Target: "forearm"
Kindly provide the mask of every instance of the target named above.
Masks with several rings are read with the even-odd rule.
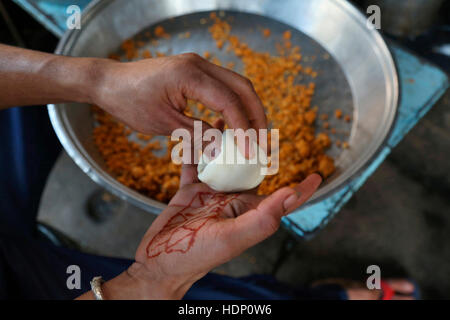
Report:
[[[12,47],[0,44],[0,109],[14,106],[33,105],[63,102],[75,102],[94,103],[96,90],[103,77],[104,64],[112,63],[105,59],[65,57]]]

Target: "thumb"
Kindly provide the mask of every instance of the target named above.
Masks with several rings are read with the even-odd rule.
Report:
[[[179,113],[172,115],[175,119],[170,129],[172,132],[172,139],[175,141],[181,138],[183,141],[183,151],[187,150],[189,153],[183,155],[183,164],[188,165],[197,165],[200,156],[200,152],[204,150],[208,142],[203,139],[205,132],[213,127],[210,124],[197,118],[192,118],[187,116],[182,113]]]
[[[317,175],[311,175],[294,188],[282,188],[263,200],[256,209],[251,210],[233,220],[227,239],[235,252],[240,252],[266,239],[278,230],[281,222],[281,218],[294,210],[306,202],[315,192],[321,183],[322,179]]]
[[[183,164],[182,167],[180,178],[180,189],[187,185],[195,183],[199,182],[198,181],[198,174],[197,167],[196,165],[188,164]]]
[[[274,193],[260,202],[256,209],[251,210],[235,219],[234,224],[233,236],[229,236],[235,243],[235,247],[240,247],[245,246],[244,250],[262,241],[277,231],[280,225],[281,219],[287,212],[286,208],[284,206],[284,202],[293,197],[297,198],[296,192],[294,189],[285,187],[279,190]]]

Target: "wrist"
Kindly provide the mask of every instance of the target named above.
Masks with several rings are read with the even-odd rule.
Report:
[[[81,84],[83,88],[84,93],[83,98],[87,101],[81,101],[81,102],[93,104],[98,105],[101,103],[101,97],[105,88],[108,79],[113,76],[111,71],[115,65],[121,64],[119,62],[108,59],[89,58],[85,63],[85,69],[83,73]]]
[[[149,272],[147,268],[142,264],[135,262],[126,271],[114,278],[106,282],[102,286],[102,295],[105,300],[178,300],[182,298],[193,283],[179,281],[173,277],[165,277],[163,278],[156,276],[154,272]],[[95,299],[91,290],[85,294],[79,297],[80,300],[87,299]]]
[[[157,300],[177,300],[182,298],[193,283],[189,281],[184,281],[175,277],[167,277],[160,276],[157,272],[150,270],[143,264],[136,262],[129,267],[127,271],[123,273],[127,277],[131,287],[136,294],[136,299]]]
[[[49,77],[56,79],[56,83],[58,88],[57,100],[67,102],[74,102],[95,104],[98,93],[107,76],[106,74],[109,66],[116,62],[105,59],[93,58],[78,58],[58,56],[45,66],[44,72],[48,72],[52,73]]]

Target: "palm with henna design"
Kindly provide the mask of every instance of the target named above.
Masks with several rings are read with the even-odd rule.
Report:
[[[195,171],[188,167],[183,167],[180,190],[171,201],[169,205],[155,221],[145,235],[136,253],[136,261],[142,264],[150,271],[161,279],[170,279],[173,287],[177,287],[181,296],[187,291],[192,284],[212,269],[239,255],[245,250],[269,237],[279,228],[281,218],[294,210],[308,200],[318,187],[322,181],[319,175],[312,175],[294,188],[283,188],[268,197],[256,195],[252,193],[224,194],[216,192],[203,183],[196,183],[196,176]]]

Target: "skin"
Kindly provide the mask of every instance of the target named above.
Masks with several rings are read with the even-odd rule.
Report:
[[[187,99],[192,99],[202,103],[210,109],[221,113],[229,127],[235,129],[267,129],[267,121],[263,106],[250,81],[237,73],[213,64],[194,53],[190,53],[164,58],[148,59],[135,62],[123,63],[107,59],[65,57],[12,47],[0,44],[0,109],[15,106],[68,102],[77,102],[97,105],[119,119],[133,129],[141,133],[170,136],[175,129],[183,128],[189,130],[193,137],[195,119],[185,116],[183,112],[187,106]],[[245,145],[240,143],[238,147],[247,158],[251,157],[250,142],[245,140]],[[203,132],[212,127],[210,123],[202,122]]]
[[[106,59],[65,57],[0,45],[0,109],[20,105],[31,105],[64,102],[77,102],[97,105],[123,121],[132,128],[145,134],[171,135],[172,131],[179,128],[193,129],[193,119],[182,114],[187,105],[186,99],[193,99],[222,114],[226,122],[231,128],[254,129],[267,128],[267,122],[262,104],[249,80],[234,72],[210,63],[196,54],[190,53],[166,58],[148,59],[136,62],[123,63]],[[210,124],[204,123],[204,128],[211,128]]]
[[[0,45],[0,109],[16,106],[66,102],[75,102],[95,104],[112,114],[132,128],[146,134],[170,135],[174,129],[185,128],[192,131],[194,119],[185,116],[186,99],[193,99],[220,113],[230,128],[259,129],[268,127],[262,104],[249,80],[236,73],[212,64],[195,54],[187,54],[165,58],[149,59],[137,62],[123,63],[105,59],[64,57]],[[247,249],[270,236],[279,228],[281,219],[307,201],[319,186],[322,180],[319,175],[312,175],[293,188],[283,188],[268,197],[257,196],[252,192],[225,195],[217,193],[196,180],[196,169],[192,166],[183,166],[180,189],[167,207],[149,228],[136,253],[136,260],[129,269],[115,278],[103,284],[102,289],[106,299],[180,299],[193,284],[213,268],[237,256]],[[92,292],[88,292],[78,299],[94,299]],[[213,125],[223,129],[223,120]],[[203,123],[204,129],[211,128],[211,124]]]

